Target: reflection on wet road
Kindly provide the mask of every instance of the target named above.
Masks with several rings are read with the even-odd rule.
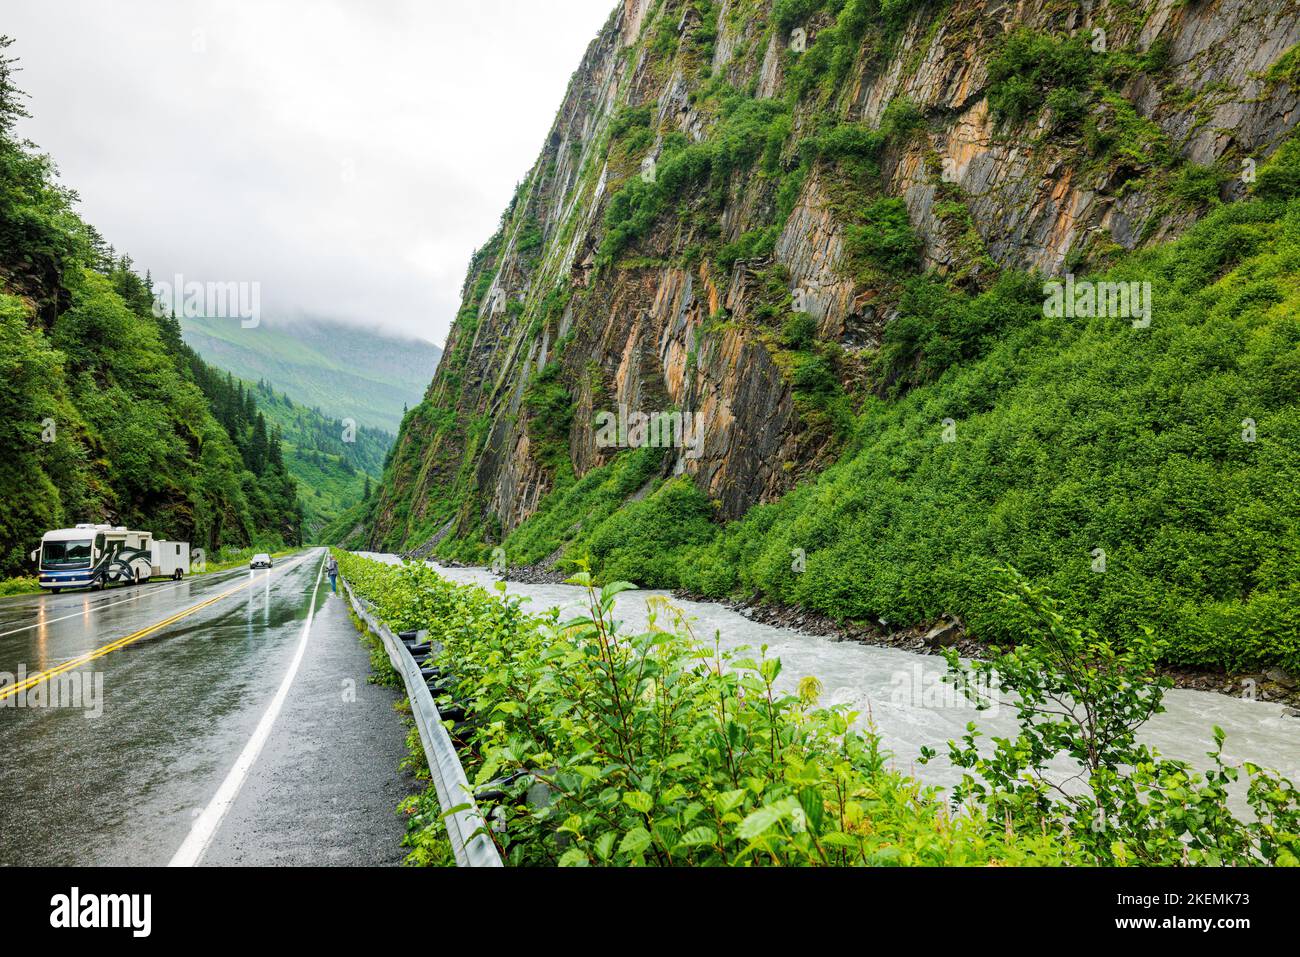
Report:
[[[0,701],[0,864],[166,864],[186,838],[199,811],[209,804],[281,685],[303,635],[324,553],[315,549],[267,571],[234,570],[191,579],[95,593],[25,596],[0,602],[0,673],[12,692],[12,676],[33,674],[103,653]],[[294,682],[271,735],[268,754],[290,753],[284,742],[300,739],[305,723],[337,739],[358,735],[369,750],[334,740],[308,741],[326,754],[375,755],[361,776],[388,775],[389,792],[368,800],[357,781],[355,800],[379,817],[381,829],[349,852],[344,834],[329,857],[341,863],[397,862],[401,830],[391,808],[408,790],[394,770],[403,753],[401,724],[391,707],[393,694],[366,684],[367,658],[338,600],[326,588],[317,594],[308,650],[333,671]],[[268,760],[253,766],[249,786],[266,790],[258,775],[276,775],[285,789],[307,792],[283,795],[309,817],[312,781],[295,779],[304,762]],[[246,813],[240,824],[222,824],[212,843],[212,854],[225,853],[264,821]],[[311,847],[320,843],[307,826],[301,835],[284,836],[298,863],[313,863]],[[337,768],[313,771],[352,781],[356,773],[340,759]],[[350,702],[333,690],[349,682],[357,691]],[[367,844],[382,841],[385,851],[376,857]],[[337,720],[310,723],[324,711]]]

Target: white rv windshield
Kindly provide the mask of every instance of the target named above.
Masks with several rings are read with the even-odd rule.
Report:
[[[49,569],[58,568],[86,568],[90,566],[92,550],[92,543],[89,539],[82,541],[48,541],[43,544],[41,562],[41,567]]]

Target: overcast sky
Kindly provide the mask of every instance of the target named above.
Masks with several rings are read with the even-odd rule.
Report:
[[[264,317],[311,315],[386,327],[443,344],[472,249],[488,240],[514,188],[538,155],[573,71],[616,0],[301,0],[294,2],[170,0],[5,0],[0,31],[16,39],[9,53],[22,58],[18,84],[32,96],[21,132],[54,157],[65,184],[80,192],[82,215],[116,247],[159,278],[180,272],[187,281],[259,281]]]

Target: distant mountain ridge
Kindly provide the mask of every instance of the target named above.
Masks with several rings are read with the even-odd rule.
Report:
[[[397,432],[405,406],[418,404],[438,364],[443,350],[424,340],[317,319],[295,320],[264,320],[254,328],[243,328],[237,319],[181,319],[183,339],[209,362],[247,381],[268,380],[298,403],[318,408],[323,414]]]

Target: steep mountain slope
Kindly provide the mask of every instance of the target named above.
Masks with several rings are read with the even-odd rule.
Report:
[[[1300,657],[1300,607],[1294,587],[1300,519],[1293,483],[1295,392],[1277,386],[1292,379],[1296,152],[1287,142],[1300,115],[1300,3],[1243,0],[991,3],[964,0],[625,0],[587,52],[542,152],[489,243],[474,256],[443,364],[400,432],[380,495],[367,513],[366,543],[479,559],[500,542],[514,564],[591,554],[605,574],[723,594],[739,588],[866,622],[912,623],[955,612],[988,637],[1005,624],[986,618],[995,566],[1011,562],[1066,595],[1068,608],[1117,633],[1160,625],[1177,645],[1169,657],[1199,663]],[[1043,278],[1138,283],[1115,310],[1050,310]],[[602,430],[603,417],[679,411],[692,441],[623,453],[643,437]],[[1209,214],[1189,240],[1166,245]]]
[[[244,328],[238,320],[182,318],[184,340],[210,362],[249,382],[268,380],[299,404],[319,408],[324,414],[396,432],[406,407],[417,403],[441,357],[441,350],[430,342],[323,320],[278,321],[266,318],[253,328]]]

